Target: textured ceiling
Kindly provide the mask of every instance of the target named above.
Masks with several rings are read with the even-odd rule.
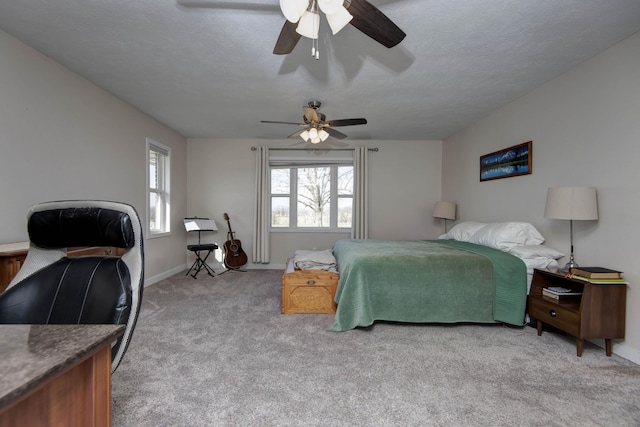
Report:
[[[443,139],[640,30],[640,0],[369,0],[408,34],[404,41],[393,49],[386,49],[350,25],[332,37],[324,19],[321,24],[319,61],[312,59],[310,40],[302,38],[291,55],[277,56],[271,53],[284,21],[276,0],[249,1],[189,0],[0,0],[0,28],[75,72],[188,137],[281,139],[298,129],[292,126],[260,123],[260,120],[301,121],[303,105],[314,98],[323,102],[322,111],[330,119],[366,117],[368,125],[339,128],[353,139],[412,140]]]

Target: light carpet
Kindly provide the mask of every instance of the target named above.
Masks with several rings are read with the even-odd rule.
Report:
[[[640,366],[614,355],[607,359],[603,349],[586,342],[582,358],[576,357],[574,338],[546,332],[540,338],[531,327],[516,328],[499,325],[418,325],[379,323],[369,328],[337,333],[325,331],[332,322],[331,315],[280,315],[281,270],[254,270],[247,272],[229,272],[213,278],[201,273],[197,279],[179,274],[145,289],[140,317],[127,353],[112,379],[113,426],[617,426],[640,426]]]

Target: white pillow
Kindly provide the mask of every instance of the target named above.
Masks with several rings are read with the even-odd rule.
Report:
[[[474,222],[464,222],[454,226],[448,233],[439,236],[439,239],[446,239],[451,240],[466,241],[477,231],[486,225],[486,223]]]
[[[515,246],[540,244],[544,242],[544,238],[533,225],[523,222],[506,222],[502,223],[492,223],[486,225],[472,235],[468,241],[474,243],[502,250],[506,250]]]
[[[516,246],[508,249],[507,252],[508,252],[523,259],[545,258],[550,259],[560,259],[566,255],[556,250],[546,246],[542,245],[525,245],[523,246]]]
[[[527,273],[532,274],[534,269],[554,269],[560,266],[555,259],[547,258],[536,258],[534,259],[525,259],[521,260],[525,263],[527,269]]]

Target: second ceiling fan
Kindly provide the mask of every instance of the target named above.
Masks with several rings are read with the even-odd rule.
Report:
[[[349,23],[370,37],[388,48],[392,47],[398,44],[405,38],[406,34],[377,8],[366,0],[280,0],[280,8],[287,19],[281,31],[273,51],[274,54],[282,55],[291,53],[302,36],[310,38],[314,41],[313,55],[318,59],[317,49],[316,45],[317,41],[320,16],[319,11],[324,12],[334,35]]]
[[[321,105],[321,101],[310,101],[307,106],[303,107],[303,123],[276,121],[269,121],[263,120],[262,123],[270,123],[296,125],[303,128],[288,136],[288,138],[301,137],[305,142],[309,142],[316,144],[324,141],[330,137],[341,139],[347,138],[347,135],[333,128],[337,127],[368,124],[365,118],[340,119],[334,120],[326,120],[326,116],[318,111]]]

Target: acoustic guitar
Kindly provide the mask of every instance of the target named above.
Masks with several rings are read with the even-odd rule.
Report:
[[[227,240],[224,245],[225,249],[224,265],[229,269],[237,269],[247,264],[248,260],[246,253],[242,249],[240,240],[235,239],[234,236],[235,232],[232,231],[229,217],[227,213],[224,213],[224,218],[227,222],[228,227]]]

